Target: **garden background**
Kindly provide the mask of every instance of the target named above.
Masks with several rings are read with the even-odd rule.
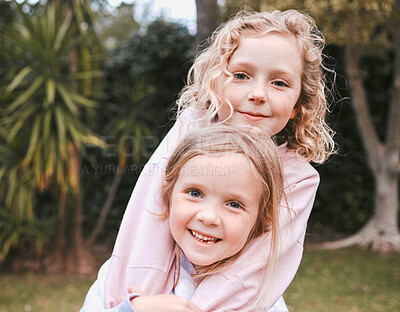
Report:
[[[315,166],[321,177],[321,182],[307,231],[305,255],[299,272],[285,296],[291,311],[395,311],[400,309],[400,253],[398,178],[400,169],[400,0],[355,0],[287,1],[283,4],[269,0],[235,1],[197,0],[197,34],[188,31],[186,27],[164,16],[149,20],[151,5],[141,11],[142,18],[134,18],[135,4],[121,4],[117,9],[104,0],[1,1],[0,5],[0,311],[77,311],[100,265],[110,255],[123,213],[138,175],[156,147],[173,123],[175,101],[186,80],[186,74],[196,53],[216,26],[233,15],[244,5],[256,10],[297,8],[311,14],[327,39],[325,63],[326,85],[331,112],[327,118],[336,135],[339,153],[323,165]]]

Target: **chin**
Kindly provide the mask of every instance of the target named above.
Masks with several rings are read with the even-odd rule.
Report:
[[[209,260],[201,259],[189,257],[187,255],[188,260],[194,265],[201,266],[207,266],[212,264],[215,262],[210,262]]]

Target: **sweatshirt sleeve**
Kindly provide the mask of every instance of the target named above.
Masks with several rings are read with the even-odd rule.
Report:
[[[98,275],[97,279],[92,285],[89,290],[87,294],[83,305],[80,312],[135,312],[130,302],[134,298],[135,298],[141,295],[133,293],[127,296],[121,303],[110,309],[104,308],[104,288],[106,276],[109,268],[110,260],[107,260],[100,269]]]
[[[304,240],[307,222],[312,208],[319,182],[319,176],[315,169],[309,164],[298,160],[294,154],[278,148],[283,166],[285,181],[285,190],[286,200],[281,203],[278,230],[279,237],[276,263],[269,267],[270,273],[266,280],[266,287],[259,304],[261,311],[268,310],[286,290],[296,273],[302,257]],[[205,311],[224,311],[228,310],[241,311],[250,306],[256,300],[258,290],[262,287],[265,268],[267,264],[271,241],[268,232],[253,241],[227,271],[207,277],[198,287],[191,300]]]

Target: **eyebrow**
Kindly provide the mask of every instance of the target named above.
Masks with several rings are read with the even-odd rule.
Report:
[[[258,66],[257,65],[255,62],[241,61],[237,61],[239,62],[229,62],[228,67],[229,68],[231,66],[246,66],[254,68]]]

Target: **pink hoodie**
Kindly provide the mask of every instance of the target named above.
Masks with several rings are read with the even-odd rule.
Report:
[[[175,268],[175,254],[168,222],[154,214],[162,214],[164,208],[160,194],[167,160],[177,144],[189,130],[195,117],[194,111],[186,110],[178,119],[146,165],[136,184],[124,215],[114,248],[105,286],[105,308],[111,308],[118,304],[122,296],[126,296],[128,286],[134,285],[142,289],[148,294],[169,294],[173,288]],[[259,304],[267,311],[285,291],[295,275],[301,260],[306,226],[312,207],[319,182],[318,173],[311,165],[298,159],[293,151],[288,151],[285,144],[277,147],[282,162],[286,183],[285,192],[289,206],[294,213],[290,214],[287,208],[281,208],[279,229],[280,241],[276,264],[273,271],[272,285],[268,287]],[[253,241],[241,256],[224,272],[212,275],[204,279],[197,289],[191,300],[205,311],[225,311],[230,310],[241,311],[252,304],[261,286],[263,274],[269,251],[269,235],[265,234]]]

